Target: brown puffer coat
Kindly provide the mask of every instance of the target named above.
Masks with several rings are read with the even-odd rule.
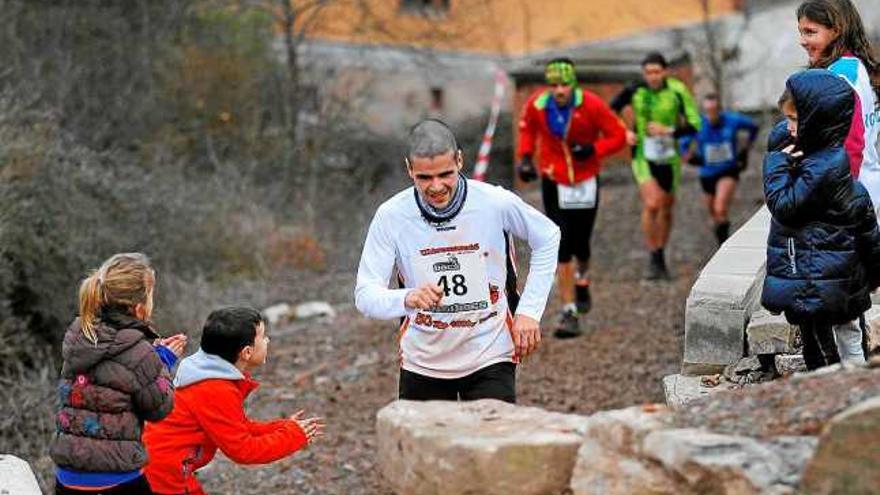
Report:
[[[124,472],[140,469],[146,464],[147,458],[141,435],[144,421],[159,421],[171,412],[173,404],[173,386],[169,371],[160,359],[150,341],[158,336],[146,323],[118,312],[104,312],[96,326],[97,344],[91,342],[83,335],[78,317],[67,329],[62,346],[63,365],[58,389],[61,407],[56,417],[57,432],[50,450],[51,457],[56,464],[67,469],[86,472]]]

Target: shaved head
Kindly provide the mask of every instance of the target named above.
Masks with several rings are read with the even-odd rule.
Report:
[[[434,119],[427,119],[417,124],[411,129],[408,140],[407,158],[411,162],[418,158],[431,158],[449,153],[458,151],[458,146],[456,138],[449,127],[441,121]]]

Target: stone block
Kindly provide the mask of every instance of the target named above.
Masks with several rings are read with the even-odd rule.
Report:
[[[703,376],[687,376],[676,374],[663,377],[663,385],[666,402],[669,407],[674,409],[693,401],[707,396],[713,393],[731,388],[731,385],[725,382],[713,387],[708,387],[703,384]]]
[[[740,229],[735,233],[723,244],[723,248],[745,248],[756,249],[764,251],[764,256],[761,258],[766,258],[766,245],[768,234],[767,230],[755,229]]]
[[[6,454],[0,454],[0,494],[17,495],[41,495],[41,491],[34,474],[27,462],[15,456]]]
[[[738,361],[743,356],[745,344],[744,334],[747,318],[747,311],[740,309],[723,309],[701,305],[689,298],[685,314],[685,333],[684,356],[682,366],[682,374],[688,375],[721,373],[728,364]]]
[[[705,266],[701,272],[701,276],[714,275],[730,275],[747,276],[754,279],[758,272],[763,271],[766,259],[766,249],[764,246],[750,247],[733,247],[725,244],[712,258]],[[749,235],[751,233],[745,233],[744,237]]]
[[[701,376],[685,376],[677,374],[663,377],[663,385],[666,402],[669,407],[675,408],[685,404],[691,401],[705,396],[709,394],[709,390],[702,390],[700,384],[701,380]]]
[[[521,407],[493,400],[460,403],[437,401],[422,402],[396,401],[378,411],[377,418],[378,457],[383,474],[398,495],[461,495],[478,493],[488,495],[535,495],[562,492],[568,488],[587,418],[580,416],[552,413],[537,408]]]
[[[788,323],[783,315],[773,315],[765,310],[759,310],[752,314],[746,330],[746,335],[749,355],[754,356],[760,354],[788,354],[797,352],[796,343],[797,332],[796,328]]]
[[[807,371],[807,370],[803,356],[799,354],[793,354],[787,355],[781,354],[774,356],[776,372],[780,375],[785,376],[801,372]]]
[[[805,495],[817,495],[836,494],[859,495],[877,494],[880,486],[880,409],[880,397],[875,397],[853,407],[834,417],[825,427],[819,439],[818,447],[803,476],[802,490]]]
[[[750,306],[760,293],[760,284],[756,290],[756,281],[754,276],[734,275],[708,275],[699,277],[692,288],[687,300],[695,305],[716,307],[724,309],[744,309]]]

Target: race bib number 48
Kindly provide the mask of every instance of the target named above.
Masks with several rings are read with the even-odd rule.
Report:
[[[483,311],[489,309],[490,303],[489,284],[485,258],[481,251],[471,251],[443,252],[427,255],[416,255],[413,265],[416,287],[430,283],[442,288],[443,296],[440,305],[431,309],[430,313],[463,313]]]

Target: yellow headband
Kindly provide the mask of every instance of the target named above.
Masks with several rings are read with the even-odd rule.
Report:
[[[565,84],[573,86],[577,84],[577,79],[574,67],[573,65],[567,62],[558,61],[548,64],[545,71],[545,77],[548,84]]]

